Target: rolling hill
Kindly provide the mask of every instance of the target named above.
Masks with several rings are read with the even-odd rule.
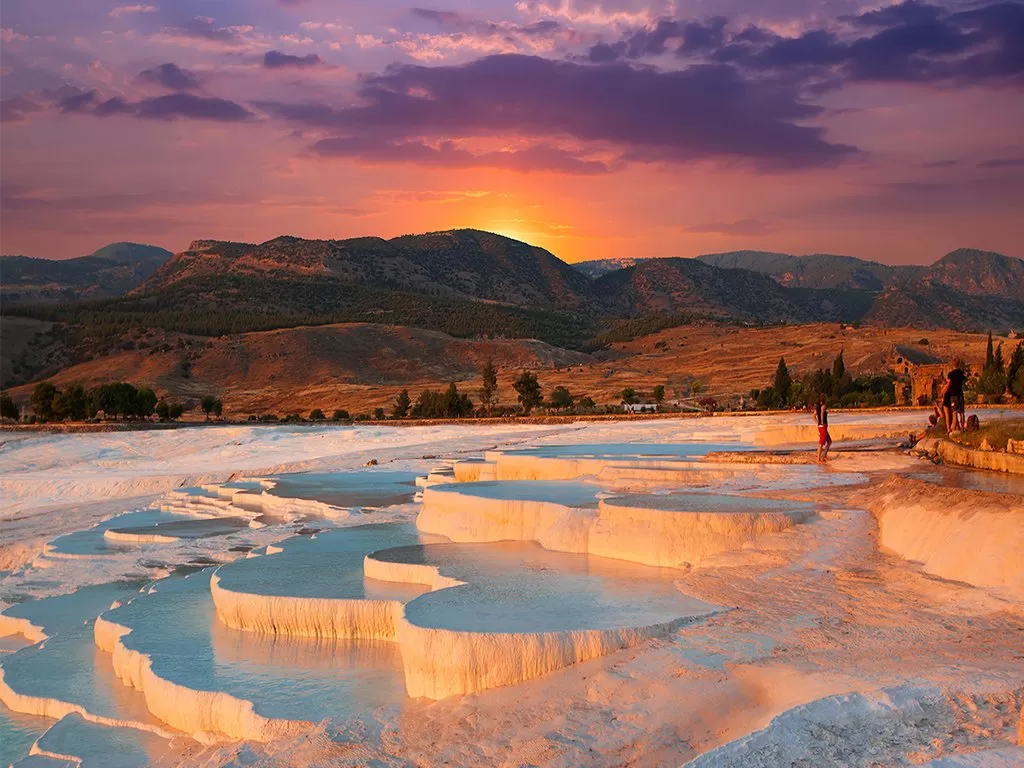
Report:
[[[383,239],[310,240],[285,236],[259,244],[197,239],[187,250],[165,259],[166,252],[118,243],[88,257],[61,262],[4,257],[4,343],[1,387],[19,385],[71,365],[88,364],[96,371],[123,354],[166,346],[161,335],[193,339],[247,338],[255,333],[352,323],[413,328],[463,339],[533,339],[561,349],[587,353],[665,329],[699,322],[751,326],[831,322],[999,333],[1024,327],[1024,261],[996,253],[963,249],[949,253],[929,267],[893,267],[843,256],[819,255],[800,257],[747,250],[696,258],[625,259],[634,263],[591,278],[542,248],[478,230],[457,230]],[[435,350],[414,344],[391,358],[391,368],[421,365]],[[327,344],[333,364],[346,371],[353,356],[367,354],[344,344]],[[240,364],[224,363],[225,371],[247,370]]]
[[[5,304],[37,302],[52,302],[110,298],[120,296],[136,287],[153,274],[159,266],[173,256],[171,252],[155,246],[122,242],[109,244],[89,255],[65,260],[58,260],[17,256],[0,256],[0,299]]]

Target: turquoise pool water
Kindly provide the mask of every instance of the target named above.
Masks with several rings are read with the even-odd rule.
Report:
[[[535,632],[648,626],[707,612],[712,606],[682,594],[673,583],[679,572],[588,555],[551,552],[532,542],[503,542],[491,544],[433,544],[403,547],[375,553],[374,558],[388,562],[436,565],[443,574],[468,583],[463,586],[426,593],[406,605],[407,618],[418,626],[476,632]]]

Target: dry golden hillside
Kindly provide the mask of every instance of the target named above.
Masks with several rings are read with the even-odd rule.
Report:
[[[704,391],[717,396],[746,393],[769,384],[779,359],[784,356],[794,376],[829,365],[842,348],[848,370],[855,374],[884,372],[887,352],[895,345],[917,345],[926,338],[928,351],[947,359],[959,354],[970,365],[979,367],[984,356],[986,336],[946,331],[843,329],[834,324],[760,328],[693,326],[676,328],[617,345],[592,356],[529,340],[465,340],[422,329],[366,324],[341,324],[263,332],[211,339],[192,337],[152,349],[126,351],[67,368],[50,379],[60,386],[79,380],[89,386],[118,379],[152,387],[162,396],[194,401],[209,393],[222,397],[227,414],[236,417],[257,413],[307,413],[314,408],[367,412],[378,406],[388,407],[403,387],[414,397],[425,387],[439,388],[454,380],[474,397],[480,385],[478,369],[489,356],[499,368],[499,394],[502,402],[515,402],[511,382],[523,367],[535,370],[546,393],[556,386],[566,386],[575,395],[589,395],[599,403],[617,403],[623,387],[646,391],[658,384],[665,385],[668,399],[687,395],[694,380],[701,381]],[[27,400],[30,386],[11,390],[16,399]]]

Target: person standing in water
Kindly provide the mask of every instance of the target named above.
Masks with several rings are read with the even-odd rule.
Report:
[[[824,463],[828,461],[827,455],[832,444],[832,440],[828,430],[828,418],[827,399],[825,394],[821,393],[815,408],[815,412],[819,435],[819,441],[817,455],[817,459],[819,463]]]
[[[956,357],[953,361],[953,368],[946,376],[947,381],[942,394],[942,410],[945,422],[947,433],[955,432],[964,428],[964,386],[966,375],[962,369],[960,360]]]

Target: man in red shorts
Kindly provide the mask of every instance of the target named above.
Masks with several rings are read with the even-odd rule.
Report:
[[[827,399],[825,394],[821,393],[815,408],[816,419],[818,427],[819,437],[817,456],[818,463],[824,463],[828,461],[827,455],[832,443],[832,440],[828,430],[828,418]]]

